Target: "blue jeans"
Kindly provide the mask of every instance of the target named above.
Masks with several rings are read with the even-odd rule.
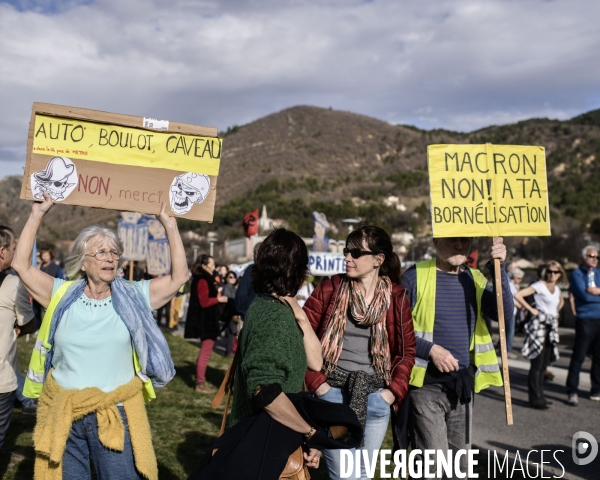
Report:
[[[507,348],[507,353],[513,352],[512,351],[515,332],[516,318],[516,314],[514,314],[511,319],[505,319],[506,344]],[[517,313],[518,315],[518,310]]]
[[[81,419],[73,423],[67,443],[62,463],[63,473],[63,480],[91,480],[90,458],[92,461],[98,480],[141,480],[142,478],[135,469],[134,459],[126,415],[122,406],[118,406],[124,426],[125,434],[124,448],[122,452],[111,450],[102,445],[98,437],[97,417],[95,412],[87,415]]]
[[[351,478],[356,478],[354,471],[355,460],[354,459],[357,454],[361,456],[361,478],[364,479],[372,478],[367,476],[364,463],[363,450],[368,452],[369,461],[371,460],[373,451],[380,448],[386,433],[390,415],[390,405],[380,396],[380,391],[369,394],[368,398],[366,424],[364,434],[364,446],[356,449],[351,449],[352,455],[352,473]],[[340,472],[341,450],[324,450],[323,453],[326,460],[329,476],[331,480],[336,480],[340,478]],[[331,387],[325,394],[318,398],[334,403],[342,403],[346,405],[350,404],[350,398],[348,394],[342,392],[340,388]]]
[[[25,380],[24,376],[19,369],[17,371],[17,384],[18,384],[16,392],[16,396],[17,400],[21,403],[22,407],[27,407],[31,405],[35,402],[35,399],[26,397],[23,395],[23,391]]]

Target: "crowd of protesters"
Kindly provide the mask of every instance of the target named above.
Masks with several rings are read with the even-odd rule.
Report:
[[[391,419],[396,448],[454,450],[470,448],[473,394],[503,383],[489,321],[497,319],[496,290],[478,269],[465,266],[472,238],[434,238],[437,257],[414,264],[403,273],[388,233],[376,226],[363,226],[351,232],[344,247],[346,274],[321,279],[315,288],[309,275],[307,246],[295,233],[277,228],[254,250],[254,262],[239,276],[204,253],[189,268],[175,220],[162,211],[157,216],[168,234],[172,267],[168,274],[151,278],[135,262],[122,262],[123,246],[113,231],[93,225],[80,232],[62,269],[49,248],[40,250],[36,268],[31,261],[36,233],[53,202],[46,195],[43,202],[34,204],[30,217],[18,239],[9,227],[0,227],[0,260],[3,272],[13,268],[16,276],[0,274],[0,342],[0,449],[16,397],[28,408],[36,397],[37,424],[34,436],[36,478],[89,478],[93,467],[98,478],[112,478],[116,471],[128,478],[158,478],[144,401],[155,397],[154,386],[163,386],[176,374],[160,324],[173,331],[184,325],[184,337],[199,340],[194,389],[198,394],[214,394],[217,388],[206,379],[207,364],[217,342],[222,341],[222,353],[233,359],[231,384],[235,391],[228,431],[216,445],[221,447],[210,450],[195,471],[192,478],[227,478],[240,452],[235,439],[246,436],[255,442],[256,452],[279,458],[274,464],[256,466],[275,479],[291,453],[304,445],[303,459],[307,467],[317,468],[323,454],[330,479],[341,478],[339,447],[358,457],[379,450]],[[525,333],[521,354],[530,361],[528,385],[530,407],[542,410],[551,408],[542,388],[547,368],[558,357],[559,319],[564,302],[561,288],[571,288],[570,306],[576,318],[576,337],[566,386],[567,404],[579,405],[579,377],[587,352],[592,352],[591,401],[600,401],[600,282],[597,246],[584,247],[579,268],[568,279],[561,263],[552,260],[540,267],[537,281],[521,289],[524,272],[514,265],[504,265],[508,253],[500,237],[491,245],[487,269],[494,278],[494,260],[500,261],[508,356],[512,359],[515,333],[521,327]],[[24,383],[16,363],[16,336],[39,330]],[[248,425],[264,423],[275,435],[266,442],[263,430]],[[337,425],[321,421],[324,414]],[[360,478],[368,478],[363,464]],[[348,434],[339,437],[337,426]]]

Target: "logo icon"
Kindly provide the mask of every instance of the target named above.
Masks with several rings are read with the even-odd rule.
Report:
[[[580,431],[575,433],[572,440],[572,457],[575,464],[581,466],[590,464],[596,457],[598,453],[598,443],[592,435],[584,431]]]

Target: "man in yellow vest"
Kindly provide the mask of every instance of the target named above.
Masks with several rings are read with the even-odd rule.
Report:
[[[473,238],[437,238],[432,241],[437,250],[437,258],[418,263],[403,274],[402,283],[409,293],[417,342],[417,356],[410,380],[410,401],[408,420],[409,433],[413,449],[438,449],[444,452],[470,448],[471,412],[472,394],[490,386],[502,386],[502,380],[492,340],[483,315],[497,320],[496,294],[487,287],[487,280],[479,270],[467,267],[465,264]],[[502,265],[502,285],[505,317],[513,314],[513,301],[510,293],[509,280]],[[506,249],[501,237],[494,241],[490,251],[490,259],[506,260]],[[493,277],[493,260],[486,265]],[[462,468],[466,468],[466,456],[462,456]]]

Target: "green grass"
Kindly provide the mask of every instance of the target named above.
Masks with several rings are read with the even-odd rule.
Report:
[[[175,378],[164,388],[157,390],[157,399],[147,405],[148,413],[159,470],[159,479],[164,480],[182,480],[187,478],[208,448],[217,439],[224,406],[214,411],[211,406],[212,395],[196,394],[193,389],[196,357],[198,353],[198,347],[192,343],[167,333],[166,335],[177,372]],[[0,478],[7,480],[33,479],[34,453],[32,443],[32,434],[35,423],[35,417],[22,415],[20,407],[15,407],[11,423],[5,443],[0,454]],[[231,360],[213,353],[208,366],[207,381],[219,387]],[[19,364],[22,371],[26,370],[34,340],[27,342],[21,337],[18,347]],[[318,471],[311,471],[313,480],[324,480],[328,479],[323,460]],[[392,449],[391,429],[389,427],[381,449]],[[483,464],[479,466],[480,479],[486,478],[486,468]],[[480,462],[486,461],[485,457],[481,455]]]

